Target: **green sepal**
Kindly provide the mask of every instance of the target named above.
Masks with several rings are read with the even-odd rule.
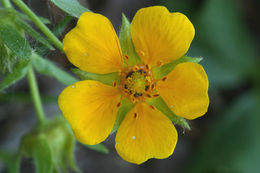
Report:
[[[30,62],[25,60],[20,60],[15,66],[14,71],[12,73],[8,73],[0,83],[0,92],[5,89],[7,88],[21,79],[27,74],[28,68],[30,66]]]
[[[90,10],[84,7],[76,0],[51,0],[51,2],[64,11],[70,15],[75,17],[78,18],[80,17],[82,13],[87,12],[91,12]]]
[[[125,15],[122,12],[122,24],[120,29],[119,38],[121,48],[123,56],[127,55],[129,59],[128,60],[128,65],[133,66],[141,63],[141,60],[136,52],[135,48],[133,44],[131,34],[130,27],[130,23]]]
[[[152,70],[153,76],[156,79],[160,79],[169,74],[177,65],[181,63],[190,62],[198,63],[204,58],[200,57],[194,57],[184,56],[180,58],[171,62],[160,67],[157,67]]]
[[[115,130],[116,132],[118,128],[126,115],[133,107],[135,105],[131,103],[128,99],[124,98],[123,98],[121,102],[121,105],[117,113],[117,115],[115,123],[111,132],[111,134],[115,132]]]
[[[156,108],[168,117],[173,123],[181,126],[185,129],[191,130],[189,129],[191,129],[187,121],[182,117],[180,117],[174,114],[163,99],[160,97],[156,97],[158,98],[148,99],[146,101],[147,103],[155,107]]]
[[[51,149],[46,138],[43,136],[39,136],[35,139],[33,149],[33,156],[35,167],[36,173],[52,173],[53,167],[53,160]]]
[[[105,74],[98,74],[87,72],[85,72],[79,69],[75,68],[71,69],[71,71],[75,74],[82,80],[95,80],[108,85],[112,86],[112,85],[114,81],[118,83],[119,83],[120,79],[120,77],[116,72]]]
[[[70,74],[65,71],[61,69],[53,63],[52,62],[48,60],[43,58],[37,54],[35,53],[33,53],[32,58],[32,63],[35,68],[36,71],[42,74],[47,75],[56,79],[60,82],[66,85],[70,85],[78,81],[77,79]]]
[[[110,153],[109,152],[109,149],[104,145],[103,144],[89,145],[84,144],[84,146],[85,146],[90,149],[93,150],[106,154]]]

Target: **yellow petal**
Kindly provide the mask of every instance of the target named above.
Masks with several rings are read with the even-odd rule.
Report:
[[[177,59],[184,55],[187,51],[194,36],[195,32],[194,28],[192,24],[186,16],[182,14],[177,12],[171,14],[165,7],[159,6],[150,7],[141,9],[135,15],[131,24],[131,33],[134,45],[138,53],[141,58],[146,64],[155,65],[159,62],[164,64]]]
[[[82,70],[89,72],[97,73],[102,74],[119,71],[122,67],[122,59],[121,50],[118,38],[112,25],[110,21],[105,17],[99,14],[94,13],[90,12],[84,12],[80,17],[76,27],[67,33],[63,41],[64,50],[70,62]]]
[[[156,109],[152,109],[150,106],[145,103],[138,103],[126,116],[122,123],[120,125],[116,137],[116,144],[115,146],[118,153],[122,158],[129,162],[140,164],[151,158],[156,158],[161,159],[169,157],[173,152],[176,145],[177,139],[177,132],[175,128],[171,122],[166,116]]]
[[[189,62],[190,63],[182,63],[176,66],[172,72],[168,75],[166,81],[158,81],[157,88],[161,96],[176,115],[181,116],[188,119],[194,119],[203,115],[207,112],[208,107],[209,103],[208,90],[208,79],[206,74],[202,66],[198,64]]]
[[[112,129],[113,125],[115,121],[118,108],[117,105],[120,100],[120,94],[118,90],[112,87],[108,86],[96,81],[86,80],[88,81],[81,81],[69,86],[63,90],[59,97],[58,102],[60,108],[64,116],[70,124],[77,139],[82,143],[92,145],[97,144],[105,140],[110,133]]]

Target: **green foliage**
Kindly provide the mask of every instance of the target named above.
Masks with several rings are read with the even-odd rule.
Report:
[[[132,66],[133,65],[140,64],[141,62],[141,60],[137,54],[134,46],[132,41],[130,29],[130,23],[127,18],[123,13],[122,15],[122,22],[120,30],[119,38],[120,42],[120,44],[122,51],[123,55],[128,56],[128,65]]]
[[[47,141],[44,137],[38,136],[34,144],[33,152],[33,156],[35,163],[36,173],[52,173],[53,167],[53,163],[51,149]]]
[[[66,72],[62,70],[55,65],[50,61],[49,60],[45,59],[34,53],[32,57],[32,63],[35,68],[39,73],[53,77],[59,81],[60,82],[66,85],[70,85],[76,82],[77,82],[77,78],[76,80],[73,76]]]
[[[146,101],[147,103],[153,106],[159,110],[169,118],[173,123],[181,126],[185,129],[191,130],[190,129],[190,127],[187,121],[182,117],[180,117],[174,114],[165,102],[161,97],[156,97],[158,98],[148,99]]]
[[[110,153],[109,152],[108,148],[102,144],[98,144],[94,145],[84,145],[87,147],[92,150],[93,150],[106,154]]]
[[[75,139],[67,125],[65,120],[61,118],[51,120],[47,121],[43,126],[39,127],[38,126],[29,133],[23,137],[21,144],[21,150],[25,156],[33,158],[35,163],[36,171],[40,173],[51,172],[55,170],[59,171],[61,169],[66,172],[68,164],[74,171],[79,172],[79,170],[75,163],[74,155]]]
[[[154,68],[152,72],[153,72],[153,75],[155,79],[159,79],[163,78],[163,77],[168,75],[177,65],[181,63],[190,62],[199,63],[202,59],[200,56],[199,58],[195,57],[184,56],[180,58],[171,62],[160,67],[158,67]]]
[[[19,173],[21,157],[21,152],[19,151],[16,153],[5,151],[0,150],[0,161],[3,161],[7,167],[7,173]]]
[[[78,18],[79,18],[81,14],[87,11],[90,12],[90,10],[86,8],[79,4],[80,3],[76,0],[51,0],[51,2],[64,11],[70,15],[75,17]]]
[[[12,27],[14,26],[10,24],[5,22],[0,22],[0,40],[13,52],[20,58],[28,60],[32,52],[31,48],[29,44],[25,38],[18,32],[16,28]]]
[[[79,69],[75,68],[71,70],[73,71],[72,72],[78,76],[82,80],[95,80],[103,83],[108,85],[112,85],[112,84],[114,81],[119,82],[120,78],[118,74],[116,73],[101,74],[97,74],[88,72],[85,72]]]
[[[27,61],[20,60],[20,62],[18,62],[15,66],[15,67],[12,73],[8,73],[0,83],[0,92],[5,89],[9,87],[11,85],[15,83],[21,79],[26,76],[30,63]]]
[[[47,47],[51,50],[54,50],[53,46],[44,38],[36,31],[28,24],[20,18],[19,19],[18,17],[14,19],[14,22],[21,28],[29,35],[37,41],[38,41]]]
[[[255,173],[259,172],[260,167],[259,163],[260,147],[260,141],[259,134],[260,128],[259,124],[260,124],[259,112],[260,112],[258,100],[255,92],[250,92],[243,95],[237,99],[237,101],[230,105],[224,113],[219,115],[218,119],[211,125],[209,131],[207,131],[207,134],[203,141],[198,145],[199,147],[194,154],[186,168],[186,173],[217,172],[246,172]]]

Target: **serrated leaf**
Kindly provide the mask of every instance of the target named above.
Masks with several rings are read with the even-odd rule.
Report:
[[[73,76],[66,72],[61,69],[50,61],[45,59],[44,59],[38,55],[34,53],[32,57],[32,61],[34,68],[35,66],[36,71],[42,74],[47,75],[56,79],[60,82],[66,85],[70,85],[78,81],[77,80],[77,79],[73,77]]]
[[[36,31],[29,25],[21,19],[19,18],[15,18],[14,21],[19,27],[23,28],[25,32],[36,40],[38,41],[47,47],[51,50],[54,50],[53,46],[44,38]]]
[[[53,163],[51,150],[49,145],[46,139],[40,136],[36,139],[34,146],[33,156],[35,164],[36,172],[37,173],[52,173],[53,167]]]
[[[87,147],[92,150],[93,150],[106,154],[110,153],[109,152],[108,148],[104,145],[103,144],[89,145],[85,145],[87,144],[83,145]]]
[[[29,58],[31,55],[32,51],[30,46],[26,39],[23,37],[21,35],[17,30],[15,27],[10,24],[4,22],[0,22],[0,40],[17,56],[24,59],[29,59]]]
[[[171,62],[160,67],[157,67],[153,69],[153,74],[155,79],[159,79],[169,74],[178,64],[186,62],[190,62],[199,63],[202,59],[202,57],[194,57],[184,56],[180,58]]]
[[[130,23],[125,15],[122,12],[122,24],[120,30],[119,38],[120,44],[122,51],[123,55],[129,56],[128,57],[128,65],[132,66],[141,63],[141,60],[137,54],[135,48],[133,44],[131,35],[130,30]]]
[[[159,98],[148,99],[145,101],[149,104],[155,107],[164,114],[175,124],[177,124],[181,126],[186,129],[190,130],[190,127],[186,120],[182,117],[180,117],[174,114],[165,102],[161,97],[157,97]]]
[[[61,9],[66,12],[70,15],[78,18],[82,15],[81,14],[87,11],[90,12],[90,10],[84,7],[76,0],[51,0],[51,2]]]
[[[134,106],[128,99],[124,98],[123,98],[121,102],[121,105],[117,113],[117,115],[115,123],[111,132],[111,134],[115,132],[118,128],[126,115],[133,107]]]
[[[103,83],[109,85],[113,85],[111,84],[115,81],[118,82],[120,78],[118,74],[116,73],[101,74],[97,74],[88,72],[85,72],[79,69],[75,68],[71,70],[72,72],[78,76],[79,76],[80,79],[85,80],[95,80]]]
[[[5,89],[11,85],[15,83],[21,79],[25,76],[28,70],[29,64],[31,64],[27,61],[24,61],[20,60],[20,62],[18,62],[15,66],[13,73],[8,73],[5,77],[0,83],[0,91],[4,90]]]

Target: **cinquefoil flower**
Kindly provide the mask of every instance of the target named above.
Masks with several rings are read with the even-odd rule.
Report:
[[[94,80],[86,80],[78,82],[66,88],[59,97],[59,105],[64,116],[70,124],[77,139],[82,143],[92,145],[97,144],[105,140],[110,134],[117,117],[117,113],[121,105],[122,98],[125,98],[134,104],[133,108],[126,114],[118,129],[115,140],[115,146],[118,153],[123,159],[130,162],[139,164],[150,158],[156,158],[160,159],[169,157],[173,153],[177,140],[177,132],[174,126],[168,117],[151,105],[147,104],[146,100],[159,96],[162,97],[169,107],[176,115],[189,119],[193,119],[202,116],[207,110],[209,102],[208,93],[208,81],[207,76],[202,66],[196,63],[188,62],[178,64],[167,76],[160,79],[155,79],[153,73],[152,69],[156,67],[176,60],[184,55],[187,51],[194,36],[195,31],[192,24],[186,16],[180,13],[170,13],[165,7],[157,6],[140,9],[136,14],[131,24],[131,35],[135,50],[139,55],[141,62],[132,66],[124,65],[124,59],[130,59],[129,55],[122,55],[120,43],[113,26],[107,18],[99,14],[88,12],[83,13],[79,19],[77,26],[66,35],[63,42],[65,51],[69,61],[83,71],[100,74],[105,74],[115,72],[119,73],[120,81],[110,86]]]

